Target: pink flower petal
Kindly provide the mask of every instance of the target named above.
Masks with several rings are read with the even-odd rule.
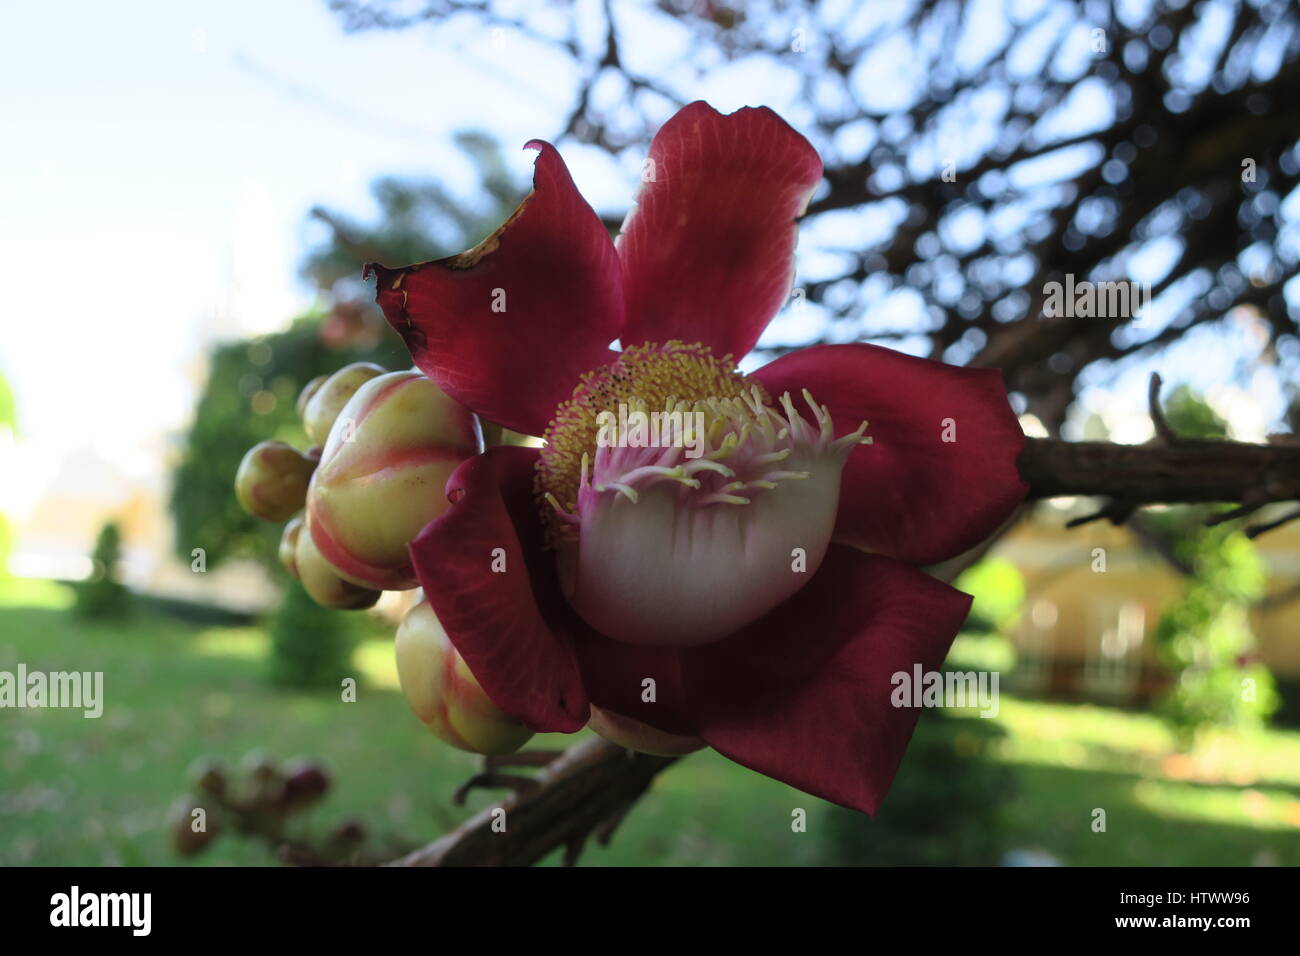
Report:
[[[428,602],[485,692],[498,707],[540,732],[575,732],[587,723],[589,707],[570,636],[563,627],[552,627],[568,613],[555,574],[553,556],[542,551],[542,533],[532,489],[536,449],[503,446],[493,448],[462,463],[447,482],[446,491],[453,504],[410,544],[411,558]]]
[[[660,129],[651,146],[641,189],[617,244],[625,275],[627,319],[620,337],[625,346],[676,339],[707,344],[720,356],[730,352],[737,360],[749,351],[769,321],[785,303],[793,281],[797,219],[820,180],[823,164],[805,139],[768,108],[746,108],[724,116],[702,101],[684,107]]]
[[[997,370],[950,366],[870,345],[856,344],[812,347],[786,355],[753,373],[773,395],[809,388],[818,402],[829,407],[838,434],[850,431],[865,419],[873,443],[855,448],[843,473],[835,539],[916,564],[928,564],[951,558],[976,545],[996,530],[1022,501],[1027,489],[1016,467],[1025,439]]]
[[[804,589],[758,624],[725,641],[681,652],[683,681],[699,735],[729,759],[817,796],[873,814],[887,793],[913,732],[919,710],[892,705],[893,673],[938,670],[969,609],[970,597],[903,563],[834,544],[819,571]]]
[[[377,300],[390,324],[401,334],[418,367],[454,398],[488,419],[527,434],[541,435],[560,401],[568,399],[583,373],[614,358],[607,347],[619,334],[624,314],[619,260],[604,225],[577,190],[561,157],[551,144],[533,140],[528,146],[540,150],[535,166],[533,190],[502,228],[475,248],[457,256],[398,269],[368,266],[377,276]]]

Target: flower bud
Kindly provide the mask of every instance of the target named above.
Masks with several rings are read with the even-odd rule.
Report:
[[[532,737],[532,731],[497,707],[488,697],[449,638],[428,603],[423,601],[408,612],[397,632],[395,646],[400,685],[414,713],[436,736],[459,749],[482,754],[504,754],[514,752]]]
[[[247,753],[241,761],[241,768],[247,775],[243,796],[247,802],[256,807],[269,809],[280,803],[285,787],[285,775],[269,753],[261,750],[255,750]]]
[[[367,834],[364,824],[355,819],[349,819],[337,826],[330,834],[328,838],[328,845],[336,852],[342,852],[355,848],[365,841]]]
[[[254,780],[266,780],[277,776],[281,773],[274,757],[269,751],[262,749],[253,749],[245,753],[240,761],[239,771]]]
[[[701,738],[667,733],[638,720],[592,705],[588,727],[602,737],[619,746],[642,753],[663,756],[680,756],[703,748],[707,744]]]
[[[300,419],[305,418],[306,407],[308,403],[313,396],[328,379],[329,375],[321,375],[309,381],[302,389],[296,401],[295,407]]]
[[[292,518],[286,525],[282,534],[278,550],[278,559],[287,572],[294,578],[300,577],[297,565],[297,548],[298,538],[305,526],[304,516],[300,513]]]
[[[304,762],[291,767],[285,779],[282,801],[283,808],[289,810],[299,810],[315,804],[325,795],[330,786],[330,777],[318,764]]]
[[[309,480],[317,466],[319,455],[305,455],[286,443],[275,441],[263,441],[254,446],[245,455],[236,473],[235,486],[237,498],[246,511],[260,519],[276,522],[285,521],[304,506]]]
[[[297,535],[294,565],[298,578],[311,598],[319,604],[326,607],[357,610],[372,607],[381,595],[379,591],[361,587],[340,577],[337,571],[321,554],[314,543],[312,535],[304,529]]]
[[[186,796],[178,799],[169,810],[168,823],[173,849],[180,855],[191,856],[201,852],[216,838],[220,830],[220,818],[215,806],[206,808],[197,803],[194,798]]]
[[[417,582],[408,553],[408,544],[449,506],[443,489],[452,472],[465,459],[478,452],[479,440],[475,416],[418,372],[406,371],[387,374],[364,384],[340,414],[322,453],[322,463],[308,492],[307,527],[318,549],[346,580],[369,588],[399,590],[415,587]]]
[[[223,769],[219,763],[207,758],[200,758],[191,765],[190,772],[190,779],[193,786],[200,791],[219,798],[226,793],[227,780]]]
[[[386,372],[383,368],[372,363],[358,362],[346,366],[329,376],[308,394],[307,390],[313,386],[310,382],[301,396],[303,425],[309,438],[316,445],[324,445],[333,426],[340,413],[362,385]]]

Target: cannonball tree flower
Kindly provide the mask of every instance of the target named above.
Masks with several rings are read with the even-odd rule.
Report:
[[[1024,441],[997,370],[952,367],[865,344],[806,347],[745,375],[736,366],[791,293],[797,223],[821,177],[821,162],[811,145],[768,108],[747,108],[725,116],[699,101],[679,111],[655,136],[636,203],[615,243],[575,186],[556,148],[538,140],[533,189],[507,223],[480,245],[458,256],[398,269],[374,265],[378,302],[422,371],[453,397],[485,418],[546,441],[543,448],[495,447],[464,462],[445,485],[451,506],[410,544],[411,561],[436,617],[492,702],[536,731],[574,732],[587,724],[631,746],[678,753],[701,741],[743,765],[835,802],[873,813],[888,789],[918,715],[891,705],[892,674],[939,667],[969,610],[970,598],[915,567],[956,556],[997,530],[1025,494],[1015,463]],[[693,441],[647,443],[610,421],[622,408],[701,422]]]

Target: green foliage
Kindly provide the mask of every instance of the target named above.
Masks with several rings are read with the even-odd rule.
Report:
[[[81,617],[96,620],[111,620],[125,618],[131,610],[131,594],[119,580],[119,567],[121,555],[120,530],[115,522],[110,521],[103,525],[98,535],[92,554],[92,570],[89,577],[76,585],[74,611]]]
[[[17,411],[15,397],[5,377],[0,373],[0,426],[13,431],[17,431]]]
[[[1206,438],[1221,439],[1227,437],[1227,424],[1213,409],[1188,386],[1184,384],[1174,389],[1164,404],[1165,419],[1175,433],[1185,438]]]
[[[825,862],[847,865],[988,865],[996,863],[1006,847],[1003,808],[1017,791],[1013,770],[990,759],[990,751],[1006,734],[994,721],[975,717],[953,717],[937,710],[924,712],[890,792],[875,818],[839,807],[829,807],[819,832],[823,833]]]
[[[966,671],[987,671],[1007,675],[1015,670],[1017,659],[1017,648],[1010,638],[999,633],[977,633],[964,629],[954,640],[944,665],[946,669]]]
[[[1274,677],[1275,685],[1279,700],[1279,706],[1271,716],[1271,721],[1274,726],[1300,727],[1300,678],[1287,676],[1279,674]]]
[[[352,621],[346,613],[321,607],[314,602],[296,581],[291,581],[286,589],[285,596],[268,623],[271,640],[271,650],[268,661],[268,676],[274,685],[297,688],[338,687],[344,677],[355,676],[351,660],[357,636]]]
[[[1025,599],[1026,589],[1023,576],[1013,562],[1003,558],[985,558],[964,571],[956,580],[955,587],[974,596],[974,601],[966,629],[975,633],[1007,633],[1019,619]]]
[[[1217,509],[1189,506],[1147,513],[1148,527],[1167,542],[1179,560],[1191,570],[1180,596],[1163,609],[1154,637],[1160,662],[1174,673],[1174,686],[1158,701],[1158,709],[1185,748],[1190,746],[1202,728],[1254,726],[1264,722],[1278,707],[1277,689],[1268,670],[1252,657],[1256,642],[1248,617],[1250,608],[1265,592],[1266,570],[1253,544],[1230,523],[1207,528],[1206,521]],[[1184,385],[1175,389],[1165,404],[1165,417],[1175,433],[1183,437],[1217,439],[1228,437],[1227,425],[1202,398]]]
[[[417,180],[381,177],[370,188],[380,214],[370,225],[335,211],[316,208],[311,214],[331,228],[329,239],[308,251],[301,274],[322,291],[341,289],[348,293],[360,292],[362,266],[370,261],[401,265],[443,257],[470,246],[495,230],[520,200],[519,187],[512,181],[498,145],[483,133],[467,132],[456,135],[456,142],[477,171],[482,195],[476,203],[452,194],[439,180]]]
[[[1266,570],[1250,539],[1226,526],[1211,528],[1199,527],[1186,533],[1178,543],[1179,554],[1193,569],[1181,597],[1165,608],[1154,634],[1161,661],[1177,675],[1175,685],[1160,701],[1160,710],[1188,746],[1198,729],[1209,725],[1235,727],[1259,725],[1278,707],[1277,692],[1269,671],[1251,657],[1256,644],[1248,617],[1249,607],[1264,594]]]

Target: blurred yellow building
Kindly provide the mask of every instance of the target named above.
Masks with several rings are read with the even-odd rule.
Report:
[[[997,554],[1015,564],[1026,579],[1025,611],[1013,635],[1017,650],[1016,685],[1029,693],[1143,704],[1169,679],[1157,663],[1152,636],[1163,606],[1182,593],[1185,578],[1163,558],[1141,544],[1132,530],[1102,520],[1066,530],[1066,521],[1086,511],[1066,504],[1041,506],[1006,535],[997,548]],[[1294,522],[1259,537],[1255,543],[1268,569],[1267,595],[1293,592],[1294,599],[1265,602],[1250,614],[1262,661],[1281,679],[1300,680],[1300,594],[1293,591],[1300,582],[1300,522]]]
[[[87,449],[49,463],[28,509],[14,517],[17,547],[10,559],[10,571],[22,577],[80,580],[91,572],[90,554],[101,526],[111,520],[118,523],[122,536],[122,579],[131,589],[167,597],[215,604],[239,612],[258,612],[272,606],[279,592],[261,567],[252,562],[232,561],[209,571],[204,560],[182,562],[173,550],[173,528],[166,501],[165,473],[162,467],[145,474],[127,472],[108,457]]]

